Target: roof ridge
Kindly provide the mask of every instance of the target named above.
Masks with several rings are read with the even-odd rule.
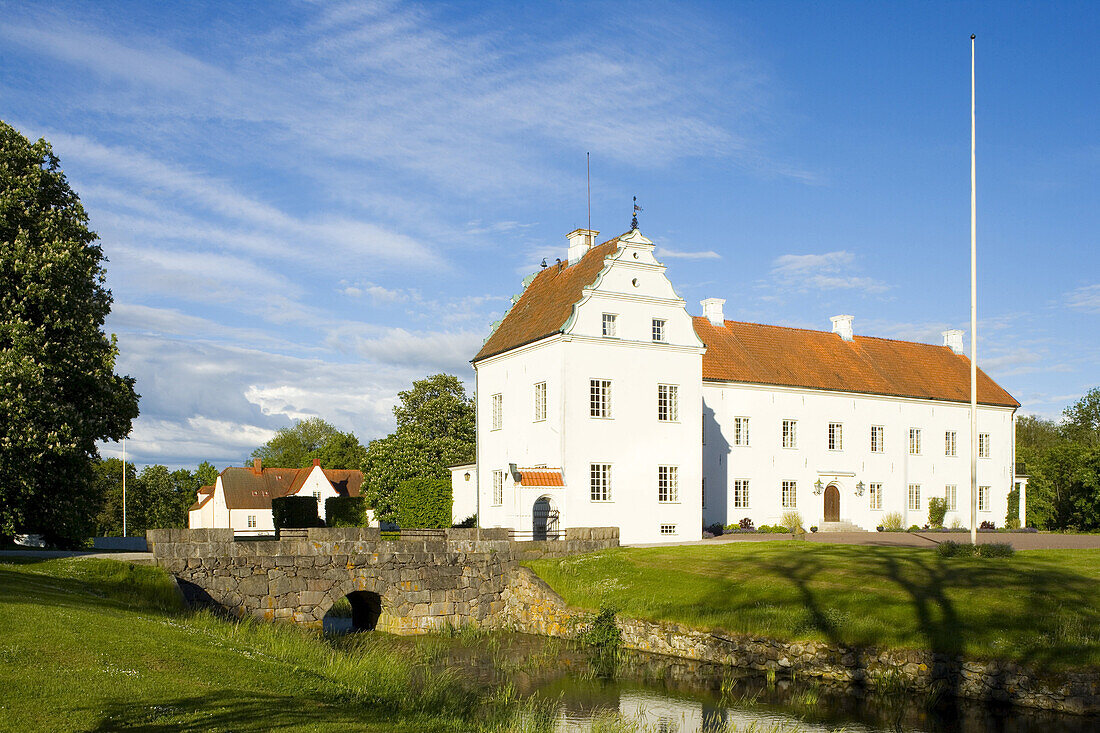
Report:
[[[830,335],[836,332],[809,328],[738,320],[724,319],[724,324],[731,323],[804,332]],[[871,335],[853,334],[853,339],[869,339],[899,343],[913,344],[938,348],[951,348],[944,345],[914,340],[891,338]],[[691,318],[709,320],[702,314]],[[959,356],[967,357],[960,353]]]

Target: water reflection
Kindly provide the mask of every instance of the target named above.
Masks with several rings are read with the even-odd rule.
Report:
[[[558,731],[621,730],[608,724],[607,716],[620,717],[637,725],[629,730],[715,733],[728,730],[777,731],[920,731],[928,733],[1018,733],[1041,730],[1045,733],[1082,733],[1100,730],[1100,719],[939,697],[896,687],[881,693],[809,678],[776,677],[694,661],[634,652],[623,652],[610,674],[605,665],[596,665],[587,649],[560,640],[516,634],[480,634],[467,631],[448,636],[396,637],[372,633],[368,642],[403,649],[434,668],[452,670],[479,687],[510,685],[522,696],[555,701]],[[351,638],[332,637],[334,645],[357,643]]]

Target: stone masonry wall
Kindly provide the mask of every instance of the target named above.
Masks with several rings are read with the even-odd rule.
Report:
[[[1018,705],[1076,713],[1100,714],[1100,673],[1081,673],[1060,675],[1042,674],[1010,662],[975,662],[931,652],[850,648],[819,642],[784,642],[772,639],[705,632],[676,624],[619,618],[618,622],[626,648],[744,668],[791,672],[836,681],[862,684],[870,688],[886,684],[895,685],[899,678],[911,689],[925,691],[938,688],[949,694],[970,699],[1008,701]],[[570,638],[585,628],[593,614],[571,608],[531,570],[519,566],[512,571],[502,597],[504,607],[499,625],[521,632]]]
[[[353,593],[353,609],[362,593],[374,594],[381,611],[375,628],[398,634],[419,634],[449,626],[493,625],[503,608],[502,596],[508,574],[522,560],[594,551],[618,545],[617,528],[587,528],[567,530],[565,539],[548,542],[511,542],[507,530],[450,529],[437,533],[412,533],[395,540],[383,540],[378,529],[342,528],[307,529],[303,538],[235,541],[231,529],[177,530],[152,530],[147,535],[156,562],[175,576],[188,601],[220,607],[240,616],[289,621],[308,627],[318,627],[335,601]]]

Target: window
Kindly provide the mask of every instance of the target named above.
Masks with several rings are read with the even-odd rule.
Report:
[[[534,384],[534,422],[542,421],[546,420],[547,408],[546,382],[542,382]]]
[[[797,505],[797,492],[796,481],[790,480],[783,480],[781,498],[783,508],[795,508]]]
[[[611,418],[611,380],[593,379],[590,382],[590,416],[596,418]]]
[[[987,512],[990,510],[989,505],[989,500],[990,486],[979,486],[978,491],[978,511]]]
[[[957,485],[945,485],[945,497],[947,509],[949,511],[957,511]]]
[[[502,505],[503,501],[503,470],[493,470],[493,505],[498,506]]]
[[[745,479],[735,479],[733,482],[733,508],[749,508],[749,480]]]
[[[914,455],[919,455],[921,452],[921,430],[918,428],[910,428],[909,433],[909,454]]]
[[[842,423],[828,423],[828,446],[829,450],[840,451],[843,445],[842,438]]]
[[[611,464],[590,464],[590,495],[592,501],[611,501]]]
[[[874,453],[880,453],[884,452],[884,426],[871,426],[871,443],[870,450]]]
[[[652,340],[655,342],[666,342],[666,320],[654,318],[652,321]]]
[[[986,433],[980,433],[978,437],[978,458],[990,458],[990,434]]]
[[[602,337],[615,338],[617,337],[617,314],[604,313],[602,316]]]
[[[676,535],[676,524],[660,524],[660,535]]]
[[[882,492],[882,483],[870,483],[869,486],[870,509],[875,510],[881,510],[883,501]]]
[[[797,448],[797,420],[782,420],[782,448]]]
[[[247,528],[256,528],[257,524],[256,515],[247,515]]]
[[[492,397],[492,430],[499,430],[502,426],[502,394],[494,394]]]
[[[319,503],[321,499],[321,492],[319,491],[316,491],[312,492],[314,497],[318,502]]]
[[[658,385],[658,420],[663,421],[674,422],[678,421],[678,386],[674,385],[664,385]]]
[[[673,503],[678,502],[678,467],[674,466],[658,466],[658,500],[661,502],[668,502]]]
[[[909,484],[908,489],[908,510],[918,511],[921,509],[920,492],[920,484]]]
[[[957,456],[957,436],[955,431],[945,431],[945,456],[952,457]]]
[[[749,446],[749,417],[735,417],[733,427],[733,444],[739,446]]]

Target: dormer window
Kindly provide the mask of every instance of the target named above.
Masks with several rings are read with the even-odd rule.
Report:
[[[666,320],[654,318],[652,321],[652,340],[655,342],[666,342]]]
[[[609,338],[617,338],[617,331],[616,327],[617,315],[609,313],[603,313],[602,318],[602,336]]]

